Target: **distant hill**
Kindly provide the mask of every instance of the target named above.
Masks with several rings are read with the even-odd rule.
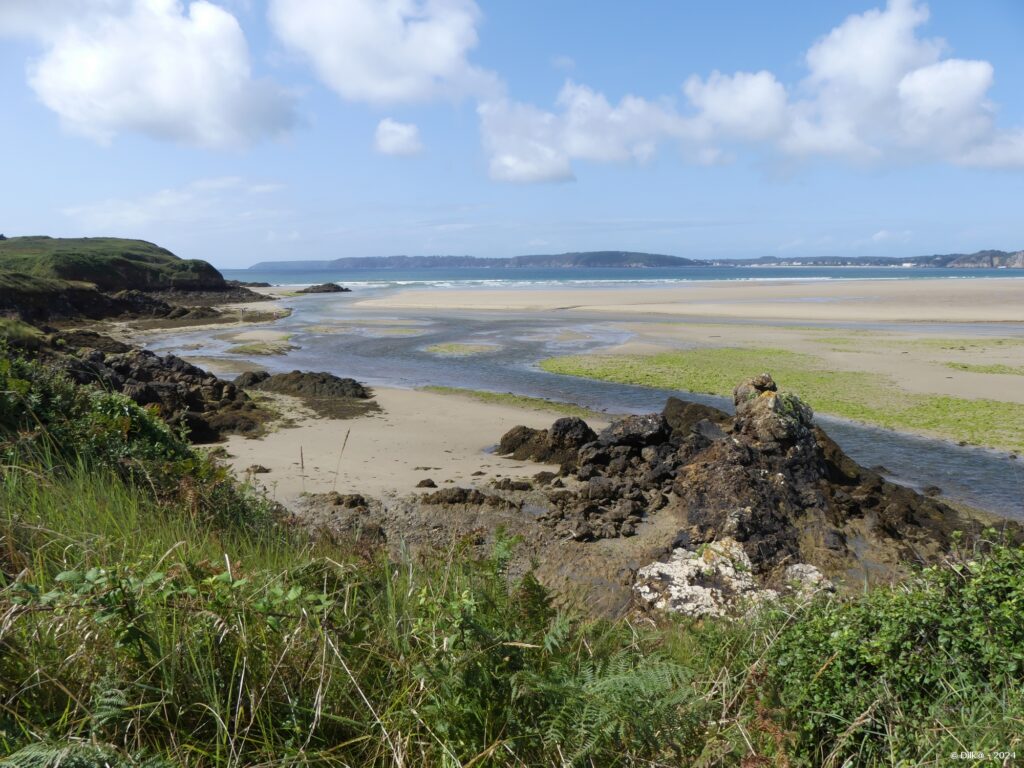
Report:
[[[411,256],[401,255],[382,257],[355,257],[318,261],[266,261],[254,265],[249,269],[265,271],[371,269],[485,268],[635,268],[701,266],[704,262],[668,255],[621,251],[594,251],[544,255],[526,255],[507,258],[484,258],[469,256]]]
[[[669,255],[622,251],[603,251],[579,252],[545,255],[527,255],[505,258],[485,258],[470,256],[420,256],[352,257],[329,260],[267,261],[255,264],[248,269],[263,271],[293,271],[316,270],[468,268],[654,268],[728,266],[841,266],[985,268],[1024,268],[1024,251],[1011,252],[994,250],[985,250],[970,254],[948,254],[904,258],[882,257],[807,257],[785,258],[767,256],[751,259],[725,259],[697,260]]]
[[[115,238],[57,238],[35,236],[0,239],[0,271],[47,279],[91,283],[104,292],[128,289],[151,290],[223,290],[228,286],[218,270],[205,261],[181,259],[169,251],[146,241]]]
[[[755,259],[720,259],[710,260],[702,263],[714,266],[870,266],[884,267],[905,266],[943,268],[1024,268],[1024,251],[1011,252],[996,250],[984,250],[971,254],[942,254],[904,258],[886,257],[803,257],[783,258],[772,256],[766,256]]]

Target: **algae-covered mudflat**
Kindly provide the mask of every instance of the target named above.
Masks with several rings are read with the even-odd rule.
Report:
[[[541,361],[541,368],[549,372],[638,385],[728,396],[735,381],[767,370],[788,389],[799,392],[817,411],[893,429],[917,432],[978,445],[1015,451],[1024,450],[1024,404],[985,398],[972,398],[911,392],[898,386],[893,379],[882,374],[848,370],[836,370],[818,356],[771,347],[705,347],[645,354],[607,354],[554,357]]]
[[[438,343],[425,347],[426,352],[436,355],[458,357],[478,355],[498,351],[500,347],[494,344],[448,342],[446,343]]]

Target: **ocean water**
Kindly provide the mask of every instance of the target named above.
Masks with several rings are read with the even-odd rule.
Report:
[[[789,267],[746,266],[740,267],[610,268],[461,268],[330,270],[275,270],[229,269],[221,270],[227,279],[270,283],[274,285],[292,286],[331,282],[338,282],[357,291],[407,287],[454,287],[537,288],[567,286],[608,286],[620,284],[636,287],[649,286],[654,287],[683,282],[731,280],[742,281],[886,279],[898,280],[988,278],[1024,278],[1023,269],[970,269],[877,267]]]

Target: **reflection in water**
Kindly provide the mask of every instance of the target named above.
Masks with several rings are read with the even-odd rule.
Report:
[[[659,411],[669,395],[677,395],[731,411],[731,403],[723,398],[589,380],[546,373],[536,368],[537,361],[552,355],[585,352],[625,341],[630,335],[595,318],[528,314],[445,313],[436,317],[424,312],[382,314],[348,306],[353,299],[332,295],[295,301],[293,315],[274,324],[274,329],[295,334],[292,341],[301,347],[283,356],[259,360],[268,370],[324,370],[379,386],[408,387],[436,385],[509,392],[569,402],[614,413]],[[902,434],[822,416],[818,420],[851,456],[865,466],[883,465],[892,479],[915,487],[938,486],[948,498],[1024,521],[1024,463],[997,452]],[[204,357],[238,358],[225,353],[231,343],[213,338],[209,330],[160,340],[150,346],[157,351],[180,351],[201,342]],[[433,354],[426,349],[437,344],[494,345],[496,349],[462,357]],[[971,327],[971,333],[988,330]]]

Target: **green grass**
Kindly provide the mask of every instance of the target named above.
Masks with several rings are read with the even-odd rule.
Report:
[[[427,386],[422,390],[441,394],[468,397],[481,402],[531,410],[543,411],[555,413],[565,416],[574,416],[586,419],[607,420],[610,414],[592,410],[578,405],[510,393],[501,393],[479,390],[440,386]]]
[[[425,351],[436,355],[459,357],[470,356],[497,351],[499,347],[493,344],[477,344],[448,342],[435,344],[425,347]]]
[[[286,354],[297,347],[286,339],[278,339],[271,341],[266,341],[250,342],[234,345],[228,348],[227,352],[231,354],[265,356],[282,355]]]
[[[635,622],[585,617],[529,576],[511,580],[508,567],[515,543],[501,538],[488,556],[473,556],[467,542],[417,560],[345,548],[278,522],[263,500],[228,483],[148,413],[119,397],[76,386],[34,363],[4,355],[0,424],[0,755],[1,768],[63,765],[75,768],[291,766],[632,767],[763,765],[941,766],[953,750],[1024,750],[1024,610],[1024,549],[1000,546],[954,554],[950,565],[925,571],[904,584],[850,597],[823,597],[808,605],[778,604],[741,620]]]
[[[956,362],[944,362],[945,366],[952,369],[976,373],[990,374],[1013,375],[1024,376],[1024,366],[1012,366],[1001,364],[975,364]]]
[[[45,335],[35,327],[16,320],[5,318],[0,318],[0,340],[4,340],[12,346],[27,348],[37,348],[45,342]]]
[[[835,372],[828,369],[819,357],[780,349],[723,347],[666,352],[652,355],[597,355],[556,357],[542,361],[541,368],[550,372],[646,386],[728,396],[737,382],[765,371],[770,372],[781,387],[799,394],[817,411],[897,430],[917,431],[959,441],[1008,450],[1024,450],[1024,404],[1001,401],[915,394],[904,391],[884,376],[849,371]]]
[[[200,260],[182,260],[167,250],[146,241],[115,238],[75,238],[15,237],[0,241],[0,271],[21,273],[36,278],[94,283],[100,290],[117,290],[133,288],[161,289],[178,288],[220,288],[225,284],[219,272],[208,263]]]

